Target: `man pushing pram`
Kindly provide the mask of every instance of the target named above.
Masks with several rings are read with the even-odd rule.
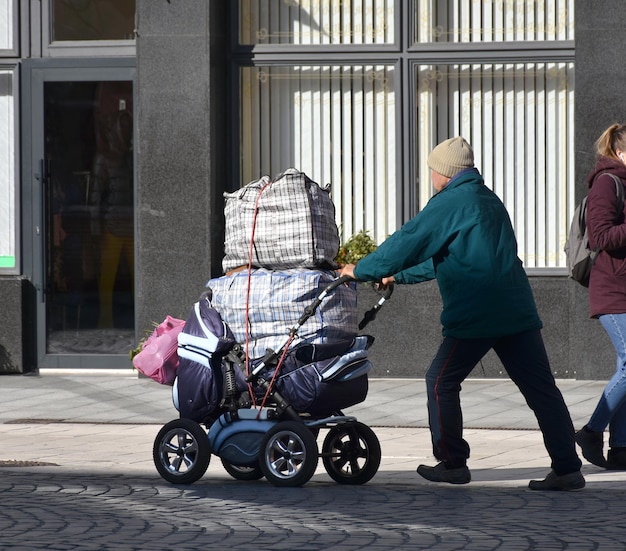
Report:
[[[368,391],[367,375],[371,367],[367,350],[373,339],[358,334],[355,283],[336,276],[334,260],[340,244],[329,193],[298,171],[290,170],[274,181],[265,177],[227,196],[226,211],[227,216],[225,276],[208,281],[206,294],[194,305],[178,337],[179,364],[172,394],[181,418],[166,424],[158,433],[152,453],[159,474],[172,483],[191,483],[204,475],[212,453],[220,457],[226,470],[235,478],[250,480],[264,476],[278,486],[298,486],[307,482],[314,473],[320,456],[330,477],[341,484],[362,484],[374,477],[381,460],[379,440],[369,427],[342,413],[342,409],[364,401]],[[319,454],[316,437],[322,428],[327,430]]]
[[[529,281],[517,255],[517,243],[506,208],[495,194],[487,188],[474,164],[473,149],[461,136],[441,142],[431,153],[428,160],[436,193],[419,213],[379,246],[377,250],[354,265],[345,266],[341,274],[365,280],[414,284],[436,278],[443,301],[442,322],[444,339],[426,374],[429,418],[434,456],[440,461],[435,467],[420,465],[416,472],[429,481],[457,484],[470,483],[471,477],[467,464],[470,445],[462,438],[463,424],[460,403],[461,383],[489,350],[493,349],[535,413],[552,463],[552,470],[544,480],[531,480],[528,486],[532,490],[580,490],[586,485],[580,470],[581,462],[576,453],[572,421],[562,396],[554,381],[540,331],[542,324],[538,315]]]

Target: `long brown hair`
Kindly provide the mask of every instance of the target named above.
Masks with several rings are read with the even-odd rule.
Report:
[[[595,144],[597,153],[600,155],[618,160],[617,154],[617,150],[626,152],[626,125],[618,124],[613,124],[603,132],[596,142]]]

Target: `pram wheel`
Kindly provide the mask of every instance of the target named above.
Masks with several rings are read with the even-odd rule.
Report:
[[[381,450],[379,440],[373,431],[365,424],[358,422],[341,423],[331,428],[323,441],[322,452],[322,459],[324,467],[331,478],[340,484],[359,485],[368,482],[376,473],[380,465],[381,457]]]
[[[267,480],[275,486],[286,487],[294,487],[301,486],[308,482],[315,472],[318,462],[318,450],[315,438],[309,428],[305,425],[296,421],[285,421],[277,424],[266,433],[261,442],[259,460],[259,466]]]
[[[207,434],[201,425],[189,419],[176,419],[163,426],[157,435],[153,447],[153,458],[157,471],[167,481],[174,484],[190,484],[200,479],[205,473],[209,465],[211,453]]]
[[[237,480],[248,481],[258,480],[264,477],[263,473],[258,465],[252,466],[246,466],[234,465],[221,458],[222,464],[227,473]]]

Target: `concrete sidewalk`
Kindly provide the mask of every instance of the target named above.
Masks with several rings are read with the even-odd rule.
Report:
[[[0,423],[32,421],[98,423],[162,424],[178,416],[171,399],[171,387],[160,385],[129,370],[115,372],[86,374],[58,371],[45,371],[40,375],[0,375]],[[514,384],[508,379],[469,379],[464,383],[461,395],[465,426],[469,428],[520,429],[537,429],[535,418]],[[347,414],[354,415],[361,421],[373,427],[427,427],[426,394],[424,379],[386,379],[371,379],[368,397],[364,402],[346,410]],[[569,408],[575,427],[579,428],[587,421],[604,387],[605,382],[564,379],[557,381]]]
[[[626,515],[626,472],[607,471],[584,462],[583,470],[588,486],[579,493],[532,492],[527,489],[529,479],[545,477],[551,466],[533,416],[513,384],[505,380],[467,380],[463,387],[462,398],[466,422],[464,435],[473,449],[469,462],[473,482],[460,487],[427,482],[414,472],[419,463],[435,464],[430,445],[423,380],[372,379],[367,401],[345,411],[373,428],[381,443],[382,461],[375,478],[361,487],[334,484],[320,462],[314,477],[302,488],[275,488],[265,480],[246,482],[232,480],[216,457],[212,457],[206,476],[191,485],[173,486],[159,477],[152,459],[152,444],[162,425],[178,416],[171,402],[171,389],[128,373],[82,375],[69,373],[46,373],[40,376],[0,376],[0,533],[0,549],[16,551],[49,550],[53,551],[200,549],[276,551],[437,549],[448,550],[532,549],[607,550],[625,549],[626,529],[619,519]],[[587,420],[604,385],[600,382],[558,381],[577,428]]]
[[[161,426],[178,416],[171,399],[171,388],[129,372],[90,375],[45,373],[40,376],[5,376],[0,378],[0,461],[42,461],[84,468],[91,454],[95,460],[95,468],[106,465],[124,470],[135,464],[153,473],[151,442]],[[549,469],[549,462],[535,418],[514,384],[507,380],[485,380],[471,379],[464,383],[461,396],[465,422],[464,435],[472,447],[471,469],[509,469],[509,475],[503,478],[501,470],[494,479],[523,485],[530,476],[543,477]],[[415,468],[418,462],[433,462],[428,427],[424,381],[419,379],[372,379],[366,401],[347,409],[345,413],[372,427],[381,441],[385,458],[381,469],[395,471],[397,477],[415,480]],[[572,415],[575,427],[579,428],[587,421],[604,386],[601,382],[561,380],[559,384]],[[105,434],[114,439],[146,440],[141,455],[135,447],[126,454],[123,447],[112,455]],[[603,471],[602,480],[626,480],[626,474]],[[493,474],[486,473],[487,478],[493,480]]]

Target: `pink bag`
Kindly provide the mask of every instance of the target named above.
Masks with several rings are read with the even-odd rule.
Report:
[[[167,315],[166,319],[159,324],[143,344],[142,349],[132,360],[133,366],[143,374],[161,384],[172,385],[176,376],[176,371],[179,365],[178,348],[178,335],[185,325],[185,321]]]

